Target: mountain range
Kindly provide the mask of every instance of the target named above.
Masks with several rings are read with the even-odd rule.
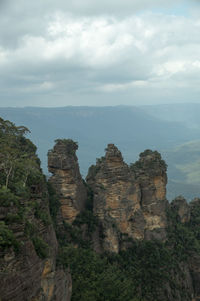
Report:
[[[71,106],[67,107],[51,108],[34,107],[16,108],[0,108],[0,117],[11,120],[17,125],[26,125],[31,131],[29,137],[37,145],[39,158],[41,159],[44,172],[47,174],[47,151],[51,149],[55,139],[60,138],[72,139],[79,142],[79,149],[78,153],[81,173],[85,176],[90,165],[95,163],[96,159],[101,156],[105,145],[109,143],[113,143],[122,150],[126,162],[131,163],[137,160],[139,153],[145,149],[159,150],[168,165],[168,198],[171,199],[182,193],[188,200],[200,195],[200,189],[198,184],[200,180],[200,174],[198,170],[200,163],[200,123],[198,118],[200,111],[200,105],[196,104],[174,104],[172,105],[157,105],[136,107],[132,106],[100,107],[75,107]]]

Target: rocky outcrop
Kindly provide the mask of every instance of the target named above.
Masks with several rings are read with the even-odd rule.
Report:
[[[61,210],[58,216],[58,224],[60,224],[64,221],[72,223],[78,214],[84,209],[87,196],[87,192],[82,179],[79,168],[78,161],[76,154],[78,147],[77,143],[76,143],[71,140],[57,140],[53,150],[49,151],[48,156],[48,167],[49,171],[53,174],[49,181],[50,181],[55,189],[59,198],[61,205]]]
[[[109,144],[106,150],[106,155],[97,161],[96,166],[92,166],[89,170],[87,181],[88,185],[92,188],[94,195],[94,212],[98,217],[102,224],[103,230],[103,249],[117,253],[122,246],[123,249],[122,236],[138,240],[155,238],[164,240],[166,235],[165,231],[166,225],[166,221],[165,210],[167,205],[166,196],[166,186],[167,180],[166,171],[166,167],[160,156],[157,152],[147,151],[140,155],[140,160],[134,164],[131,168],[124,162],[121,153],[114,144]]]
[[[173,211],[177,213],[181,222],[181,223],[185,223],[190,221],[190,207],[186,200],[182,196],[178,196],[172,201],[170,205]]]
[[[147,150],[140,154],[139,160],[135,163],[130,166],[131,170],[135,175],[136,179],[139,184],[141,193],[141,199],[140,203],[145,222],[145,228],[144,239],[159,239],[164,240],[166,236],[166,232],[165,230],[167,226],[166,211],[168,204],[166,197],[166,193],[167,175],[166,173],[167,167],[165,163],[162,159],[160,154],[156,151]]]
[[[177,197],[170,205],[166,199],[166,186],[167,182],[166,165],[158,152],[147,150],[141,153],[138,161],[128,166],[124,161],[121,153],[113,143],[107,145],[105,156],[97,160],[96,165],[91,166],[85,184],[80,174],[76,152],[78,145],[73,140],[57,140],[55,146],[48,154],[48,168],[52,174],[48,193],[46,183],[39,167],[37,159],[34,163],[34,169],[29,181],[12,183],[11,190],[1,186],[0,192],[0,300],[5,301],[70,301],[72,290],[72,282],[69,268],[71,255],[76,254],[70,251],[80,248],[81,253],[85,247],[87,253],[98,252],[102,252],[101,256],[108,259],[105,251],[116,253],[123,250],[118,256],[109,255],[113,261],[129,254],[130,250],[137,253],[137,264],[133,263],[132,270],[136,268],[141,253],[146,250],[144,268],[148,270],[147,283],[151,284],[151,279],[157,283],[158,278],[162,278],[162,286],[158,287],[155,300],[196,301],[200,299],[200,262],[199,231],[200,199],[193,200],[189,205],[183,197]],[[152,264],[160,260],[160,274],[154,275],[154,265],[145,265],[149,256]],[[140,278],[140,285],[134,293],[141,295],[145,292],[142,287],[144,283]],[[61,254],[58,261],[60,265],[56,266],[57,253]],[[143,260],[139,265],[143,272]],[[118,269],[119,260],[114,267]],[[53,219],[53,224],[49,212],[49,208]],[[147,300],[154,300],[149,295]],[[155,253],[160,256],[154,258]],[[55,190],[51,192],[52,185]],[[83,267],[88,266],[86,262]]]
[[[70,301],[71,295],[71,278],[70,273],[56,267],[56,261],[58,249],[58,245],[54,229],[52,225],[49,213],[48,200],[48,195],[42,197],[46,192],[45,185],[41,190],[37,188],[37,196],[34,192],[30,199],[23,200],[23,199],[18,200],[17,204],[12,203],[4,205],[1,199],[0,213],[0,220],[5,222],[6,239],[9,241],[9,235],[13,234],[13,244],[10,240],[10,246],[0,251],[0,296],[2,301],[25,301],[29,300],[33,301],[51,301],[55,300],[60,301]]]

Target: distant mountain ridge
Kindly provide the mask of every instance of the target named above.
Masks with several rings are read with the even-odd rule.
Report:
[[[180,118],[172,120],[164,120],[164,109],[161,110],[159,106],[147,106],[137,107],[127,106],[105,107],[72,107],[52,108],[40,108],[36,107],[14,108],[0,108],[0,117],[11,120],[18,125],[25,124],[31,130],[30,139],[38,146],[38,153],[42,163],[43,170],[47,173],[47,168],[46,155],[48,150],[51,149],[55,139],[60,138],[69,138],[79,142],[79,150],[78,154],[80,163],[81,174],[86,175],[89,166],[95,163],[97,157],[101,155],[106,144],[111,143],[116,144],[123,152],[125,161],[129,163],[133,162],[137,159],[140,152],[145,149],[152,149],[161,152],[168,165],[168,169],[169,179],[173,181],[176,180],[181,183],[184,182],[184,177],[176,178],[176,173],[174,173],[174,160],[171,161],[171,151],[180,145],[199,138],[200,131],[197,126],[192,128],[184,125]],[[170,119],[173,112],[168,109]],[[176,190],[175,195],[179,194],[179,190]],[[168,186],[168,192],[170,192],[170,186]],[[153,114],[152,109],[155,109]]]
[[[150,115],[165,121],[174,122],[174,121],[179,122],[185,125],[190,128],[195,129],[199,129],[200,127],[200,121],[199,117],[200,109],[200,104],[196,103],[180,103],[178,104],[171,104],[153,105],[149,105],[141,106],[140,108]]]

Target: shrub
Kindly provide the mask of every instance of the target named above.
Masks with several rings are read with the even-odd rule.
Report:
[[[34,236],[36,237],[32,237],[32,241],[36,252],[38,256],[42,259],[46,258],[48,255],[48,246],[44,241],[42,238],[38,237]]]
[[[8,189],[4,186],[1,188],[0,189],[0,206],[9,207],[12,203],[17,205],[19,202],[19,198]]]
[[[14,250],[17,252],[19,249],[19,243],[16,239],[12,230],[9,229],[7,225],[6,226],[4,222],[0,222],[0,247],[3,251],[10,247],[14,247]]]
[[[50,214],[52,218],[54,225],[55,227],[56,225],[56,218],[60,207],[60,203],[55,191],[51,184],[51,183],[48,182],[47,185],[49,196],[49,204]]]
[[[35,205],[35,212],[34,214],[37,219],[41,219],[44,224],[45,226],[46,224],[46,226],[51,224],[51,222],[48,212],[43,209],[41,209],[39,203],[36,202]]]

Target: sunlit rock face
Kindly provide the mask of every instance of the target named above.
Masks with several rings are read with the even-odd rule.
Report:
[[[131,165],[131,169],[135,174],[136,178],[139,183],[141,194],[141,208],[143,216],[145,221],[144,236],[145,239],[159,239],[164,240],[166,236],[165,228],[167,227],[166,212],[167,207],[168,203],[166,199],[166,186],[167,182],[166,165],[162,159],[160,154],[156,151],[147,150],[140,154],[140,158],[136,163]]]
[[[103,249],[117,253],[119,249],[124,247],[123,244],[122,236],[138,240],[154,238],[164,240],[166,235],[165,231],[166,225],[166,221],[165,210],[167,205],[166,196],[166,186],[167,180],[166,171],[166,167],[160,156],[157,152],[147,151],[140,155],[140,160],[130,167],[123,161],[121,153],[114,144],[108,144],[105,156],[97,160],[96,166],[91,166],[87,178],[87,182],[94,192],[94,212],[98,217],[102,224],[103,230]]]
[[[53,150],[49,151],[48,156],[48,167],[49,171],[53,174],[49,181],[50,181],[58,194],[61,205],[61,210],[59,219],[58,223],[62,223],[63,220],[69,223],[72,223],[76,217],[78,213],[83,210],[87,196],[87,192],[82,179],[80,173],[76,151],[78,147],[77,143],[76,143],[71,140],[57,140]]]

